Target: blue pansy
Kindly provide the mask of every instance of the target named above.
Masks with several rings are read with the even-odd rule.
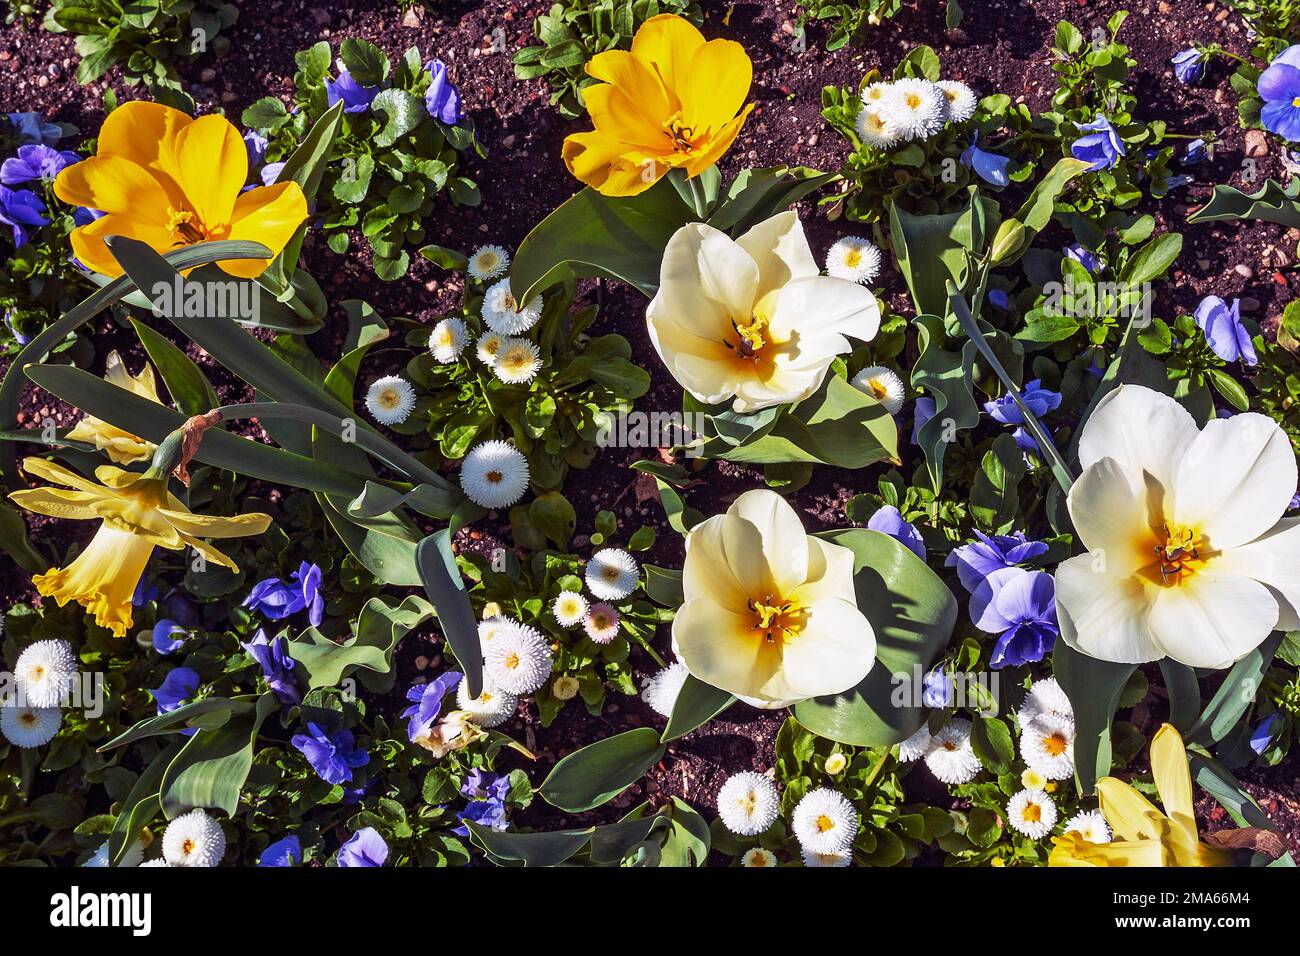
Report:
[[[996,288],[988,289],[987,298],[990,304],[1001,310],[1006,310],[1010,308],[1010,300],[1006,291]]]
[[[163,655],[168,655],[174,653],[182,648],[188,635],[188,631],[186,627],[171,619],[164,618],[157,621],[153,628],[151,636],[152,644],[156,652]]]
[[[1046,572],[1016,567],[993,572],[973,592],[970,601],[970,615],[975,626],[988,633],[998,635],[989,663],[994,669],[1041,661],[1052,649],[1060,632],[1056,614],[1054,579]]]
[[[451,81],[445,64],[441,60],[433,59],[424,66],[431,76],[431,82],[425,94],[425,107],[430,116],[448,125],[454,125],[462,119],[462,115],[458,90]]]
[[[962,152],[960,159],[963,164],[972,169],[985,181],[998,186],[1007,186],[1010,182],[1007,170],[1010,161],[1008,157],[981,149],[978,145],[978,132],[976,132],[971,145]]]
[[[1063,254],[1068,258],[1077,262],[1090,273],[1096,274],[1104,267],[1101,260],[1096,254],[1076,242],[1063,248]]]
[[[197,693],[200,683],[200,678],[197,672],[187,667],[177,667],[169,672],[160,686],[150,691],[156,702],[158,714],[168,713],[191,701]],[[195,733],[195,728],[190,728],[185,731],[186,735]]]
[[[344,104],[344,113],[359,113],[368,110],[374,98],[381,91],[378,86],[371,87],[363,86],[353,79],[347,69],[340,67],[338,79],[332,80],[328,77],[324,80],[328,105],[332,106],[341,100]]]
[[[925,675],[923,679],[922,700],[923,705],[930,708],[947,708],[952,706],[955,700],[955,687],[952,679],[943,669],[935,669]]]
[[[30,235],[28,230],[49,224],[44,203],[36,193],[26,189],[12,189],[0,184],[0,223],[11,227],[14,246],[21,246],[27,242]]]
[[[293,672],[297,664],[290,655],[287,641],[282,634],[271,640],[260,628],[250,642],[241,645],[258,663],[269,686],[281,703],[289,705],[300,703],[302,698]]]
[[[1060,393],[1041,387],[1041,380],[1035,379],[1026,383],[1020,392],[1025,404],[1035,417],[1040,419],[1049,412],[1061,406],[1062,397]],[[984,403],[983,408],[992,418],[1004,424],[1020,425],[1026,422],[1020,408],[1009,392],[998,398]]]
[[[1106,117],[1098,116],[1092,123],[1076,124],[1079,130],[1088,134],[1075,141],[1071,146],[1071,153],[1075,158],[1090,163],[1089,171],[1113,168],[1126,153],[1126,149],[1117,132]]]
[[[1246,366],[1255,366],[1258,360],[1250,335],[1242,324],[1239,312],[1239,299],[1234,299],[1229,303],[1217,296],[1206,296],[1195,310],[1195,322],[1203,332],[1211,349],[1220,358],[1228,362],[1240,360]]]
[[[936,415],[936,405],[934,399],[926,396],[922,396],[917,398],[914,404],[914,423],[911,438],[912,443],[919,446],[919,431]]]
[[[1256,727],[1250,738],[1250,748],[1258,755],[1263,755],[1272,744],[1274,733],[1274,727],[1281,716],[1276,712],[1264,718]]]
[[[37,181],[51,184],[61,171],[69,165],[80,162],[81,158],[76,152],[60,150],[41,144],[19,146],[17,157],[6,158],[0,166],[0,183],[7,186],[21,185],[28,182]]]
[[[959,580],[968,592],[972,592],[992,573],[1022,564],[1048,551],[1047,543],[1029,539],[1022,533],[1010,535],[988,535],[976,529],[978,541],[954,548],[945,561],[945,566],[956,568]]]
[[[921,535],[913,525],[903,519],[900,511],[892,505],[884,505],[873,514],[867,524],[867,528],[887,534],[897,539],[924,561],[926,554],[926,549]]]
[[[268,138],[257,130],[247,130],[243,137],[250,169],[262,164],[269,142]]]
[[[1183,165],[1195,165],[1201,163],[1207,158],[1208,152],[1208,145],[1204,139],[1197,138],[1188,143],[1182,161]]]
[[[257,863],[257,867],[294,867],[300,865],[302,858],[302,850],[298,836],[291,835],[269,845],[260,855]]]
[[[464,675],[458,671],[448,671],[428,683],[411,687],[407,692],[406,699],[414,703],[404,711],[401,716],[410,718],[408,725],[408,737],[413,742],[426,735],[438,718],[444,697],[455,689]]]
[[[263,185],[270,186],[275,184],[281,171],[282,171],[286,164],[285,162],[267,163],[262,169],[260,175]]]
[[[1193,47],[1181,51],[1173,56],[1170,61],[1173,66],[1176,77],[1182,84],[1193,84],[1199,82],[1203,75],[1205,68],[1204,58],[1200,51]]]
[[[1023,426],[1019,426],[1012,431],[1012,437],[1019,449],[1026,454],[1040,454],[1041,450],[1036,440],[1030,432]]]
[[[1264,102],[1259,117],[1265,128],[1291,142],[1300,141],[1300,96],[1300,45],[1293,45],[1278,55],[1260,76],[1257,82],[1257,91]]]
[[[323,620],[324,600],[320,588],[322,572],[317,565],[303,561],[287,583],[280,578],[270,578],[257,582],[242,605],[262,614],[270,620],[281,620],[304,609],[308,610],[309,621],[314,626],[319,626]]]
[[[463,821],[470,820],[482,826],[500,831],[508,828],[506,801],[510,787],[509,776],[476,769],[470,772],[461,788],[461,793],[470,801],[464,810],[456,814],[463,823],[452,831],[464,835],[468,835],[468,829]]]
[[[13,126],[21,142],[27,144],[35,144],[54,145],[62,136],[62,130],[58,124],[44,121],[41,113],[31,111],[27,112],[12,112],[7,114],[7,118]]]
[[[292,745],[302,753],[319,777],[326,782],[335,785],[352,781],[352,770],[368,765],[369,753],[357,750],[354,735],[346,729],[330,733],[318,724],[308,721],[306,734],[297,734],[291,738]]]
[[[339,867],[382,867],[388,858],[389,848],[378,832],[372,827],[365,827],[357,832],[345,843],[340,848],[336,857],[336,862]]]

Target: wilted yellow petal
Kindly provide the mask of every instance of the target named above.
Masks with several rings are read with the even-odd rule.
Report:
[[[91,506],[102,500],[103,496],[95,492],[48,488],[40,488],[16,491],[8,497],[21,507],[32,512],[58,518],[77,520],[99,519],[101,515]]]
[[[205,515],[159,508],[158,512],[174,527],[181,533],[219,538],[238,537],[261,534],[267,529],[271,520],[269,515],[262,513],[251,513],[227,517]]]

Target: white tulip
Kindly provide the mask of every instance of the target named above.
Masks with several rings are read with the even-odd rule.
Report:
[[[731,400],[734,412],[744,413],[804,399],[818,391],[835,356],[852,350],[846,335],[865,341],[873,339],[880,325],[880,308],[871,291],[848,280],[821,276],[795,212],[785,212],[760,223],[736,240],[705,223],[691,223],[677,230],[665,249],[658,292],[646,310],[650,340],[675,379],[698,400],[709,405]]]
[[[1125,384],[1104,397],[1085,424],[1078,447],[1082,474],[1069,493],[1068,507],[1077,535],[1089,552],[1063,562],[1056,574],[1057,607],[1063,640],[1084,654],[1112,662],[1145,663],[1166,657],[1194,667],[1226,668],[1260,644],[1273,631],[1300,628],[1300,519],[1282,517],[1296,489],[1297,465],[1287,436],[1269,417],[1251,413],[1213,420],[1199,430],[1190,414],[1171,398],[1146,388]]]

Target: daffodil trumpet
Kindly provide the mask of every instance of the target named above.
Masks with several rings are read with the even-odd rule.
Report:
[[[132,623],[132,596],[156,545],[171,550],[192,549],[206,561],[237,571],[236,562],[201,538],[229,538],[262,534],[270,524],[270,515],[255,513],[224,517],[195,514],[167,489],[173,471],[184,473],[184,465],[209,423],[192,419],[158,445],[149,468],[141,474],[106,464],[96,469],[94,482],[56,463],[41,458],[26,458],[22,467],[27,474],[65,487],[45,487],[15,491],[8,496],[18,505],[33,512],[59,518],[102,522],[88,546],[65,568],[56,567],[32,578],[39,593],[62,606],[74,600],[92,614],[96,623],[111,630],[115,637],[124,637]]]

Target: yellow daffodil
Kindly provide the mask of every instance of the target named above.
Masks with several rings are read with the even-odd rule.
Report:
[[[1200,430],[1190,414],[1170,397],[1140,386],[1122,385],[1103,398],[1085,424],[1079,441],[1080,477],[1069,492],[1068,507],[1075,529],[1088,552],[1061,563],[1056,575],[1056,599],[1062,638],[1072,647],[1096,659],[1140,664],[1167,657],[1193,667],[1225,668],[1259,645],[1272,631],[1300,629],[1300,519],[1283,517],[1295,492],[1298,466],[1283,429],[1265,415],[1246,413],[1210,421]]]
[[[89,545],[65,568],[55,568],[32,578],[40,594],[55,599],[61,607],[74,599],[93,615],[97,624],[110,628],[115,636],[123,638],[132,622],[132,595],[156,544],[172,551],[190,547],[208,561],[239,571],[231,559],[196,536],[223,538],[261,534],[270,525],[270,515],[257,513],[223,517],[194,514],[168,491],[166,472],[153,467],[146,473],[133,473],[107,464],[96,469],[97,484],[51,461],[28,457],[22,465],[28,474],[66,487],[13,491],[9,497],[26,510],[58,518],[103,521]]]
[[[156,445],[86,413],[67,434],[67,438],[92,443],[115,463],[126,464],[152,456]],[[107,357],[105,380],[136,395],[161,404],[151,366],[146,362],[138,376],[131,376],[117,351],[111,351]]]
[[[158,103],[131,101],[110,112],[100,129],[96,156],[64,168],[55,181],[55,194],[64,202],[101,211],[106,215],[71,232],[72,251],[89,270],[116,278],[124,272],[102,239],[119,234],[143,241],[160,253],[207,240],[249,240],[259,242],[278,254],[307,215],[307,203],[300,187],[291,181],[241,192],[248,175],[247,149],[238,132],[224,117],[213,114],[196,119]],[[260,276],[271,260],[230,260],[217,263],[227,274],[246,278]]]
[[[795,510],[777,493],[763,489],[743,493],[723,515],[714,516],[693,528],[687,538],[683,582],[684,601],[671,627],[674,651],[692,676],[762,708],[777,708],[811,697],[835,694],[857,685],[876,661],[876,641],[871,624],[857,607],[853,582],[854,556],[851,550],[806,534]]]
[[[595,130],[567,136],[561,155],[573,176],[606,196],[629,196],[641,193],[672,169],[681,168],[692,178],[714,164],[731,145],[753,106],[744,104],[752,82],[752,64],[740,43],[719,38],[707,42],[697,28],[677,15],[665,14],[648,19],[635,34],[630,51],[612,50],[595,55],[586,65],[587,73],[601,82],[585,88],[582,93]]]
[[[646,311],[651,341],[676,380],[699,401],[712,405],[730,399],[735,412],[749,412],[810,397],[822,384],[836,355],[852,351],[846,335],[866,342],[874,337],[880,325],[880,308],[871,291],[849,280],[821,276],[796,213],[787,211],[758,224],[736,240],[705,223],[691,223],[676,231],[664,251],[659,289]]]
[[[1196,826],[1192,784],[1186,751],[1178,730],[1166,723],[1155,734],[1150,749],[1152,772],[1163,807],[1163,813],[1131,786],[1113,777],[1104,777],[1097,784],[1101,812],[1114,833],[1115,841],[1103,844],[1091,843],[1074,831],[1052,839],[1055,846],[1049,858],[1049,866],[1169,867],[1220,866],[1232,863],[1231,854],[1200,842]]]

